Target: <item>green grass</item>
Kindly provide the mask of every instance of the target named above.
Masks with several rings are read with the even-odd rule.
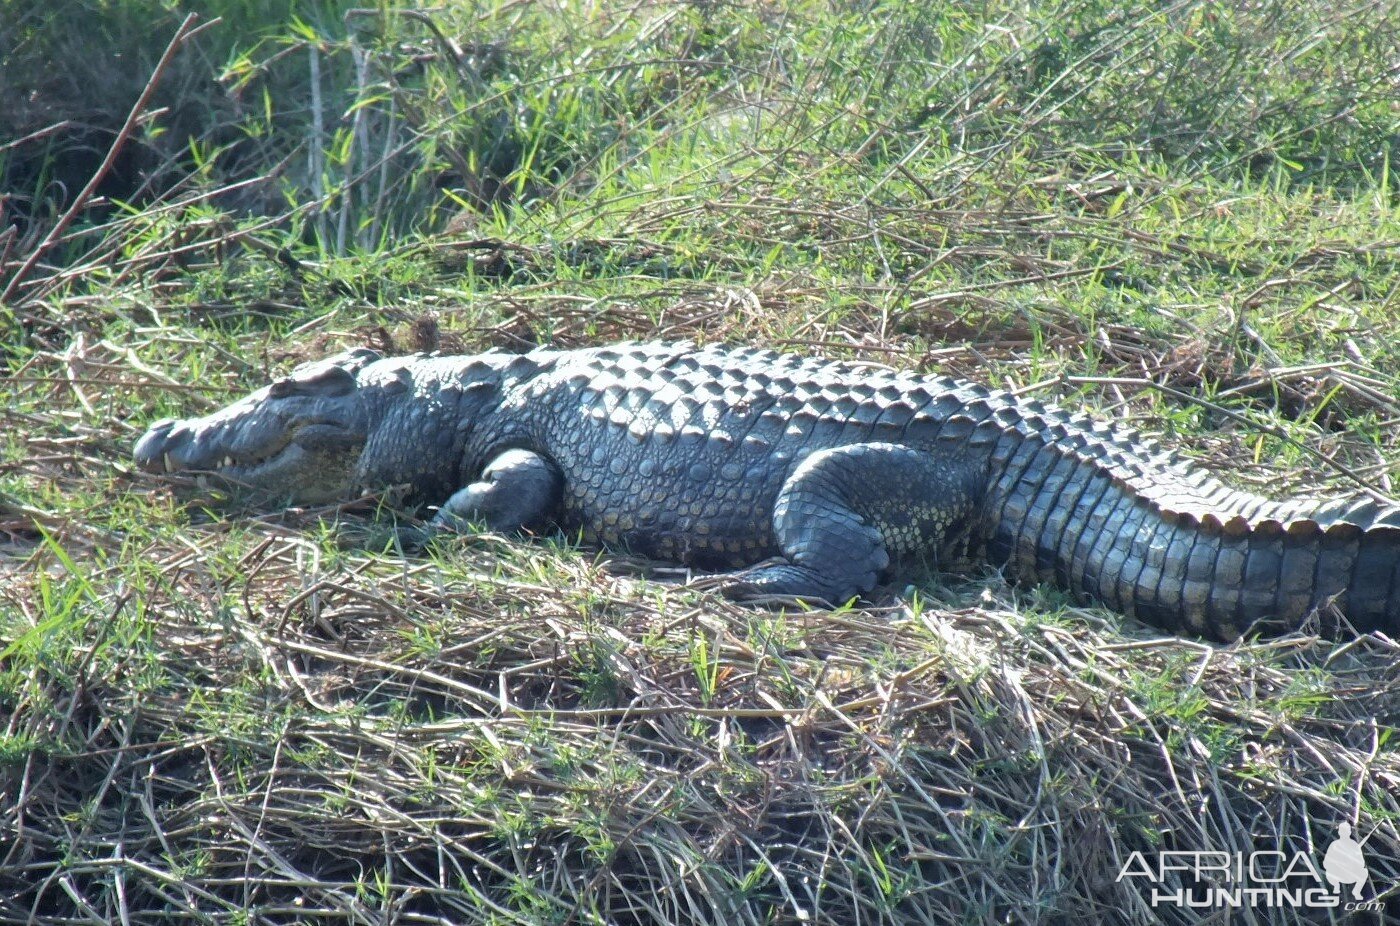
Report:
[[[108,177],[58,240],[41,244],[94,171],[182,17],[163,1],[1,5],[0,161],[0,290],[5,403],[0,482],[0,919],[37,922],[701,923],[1194,922],[1189,911],[1148,907],[1140,885],[1113,877],[1131,851],[1320,851],[1342,819],[1368,833],[1372,881],[1393,907],[1400,871],[1397,650],[1385,638],[1338,646],[1302,637],[1221,648],[1171,638],[1048,589],[1014,589],[989,573],[905,577],[873,610],[750,612],[560,537],[532,544],[481,535],[405,560],[391,551],[392,500],[275,513],[131,471],[130,447],[151,420],[213,408],[301,360],[362,342],[401,350],[576,345],[633,337],[753,342],[960,375],[1138,424],[1238,483],[1275,492],[1352,492],[1349,471],[1388,494],[1398,471],[1400,207],[1392,170],[1400,127],[1394,96],[1400,20],[1387,4],[1145,2],[549,5],[475,1],[435,11],[253,1],[205,5],[224,18],[180,49]]]

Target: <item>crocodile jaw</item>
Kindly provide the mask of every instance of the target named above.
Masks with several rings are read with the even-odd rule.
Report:
[[[151,473],[187,472],[209,474],[263,497],[282,497],[298,503],[316,503],[342,499],[352,494],[353,474],[365,442],[364,431],[334,422],[299,422],[283,428],[257,428],[262,441],[248,439],[249,427],[238,428],[207,418],[156,422],[139,441],[134,454],[137,466]]]
[[[367,415],[352,371],[330,361],[301,368],[289,377],[205,417],[180,420],[168,419],[154,423],[135,446],[134,461],[143,470],[155,473],[189,472],[213,475],[237,488],[243,488],[260,497],[285,499],[298,503],[318,503],[349,498],[355,487],[354,475],[367,439]]]

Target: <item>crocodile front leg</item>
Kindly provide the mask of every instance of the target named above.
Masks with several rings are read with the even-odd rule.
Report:
[[[820,451],[806,458],[787,479],[776,500],[773,513],[775,535],[786,562],[762,565],[738,572],[721,590],[728,598],[743,600],[780,595],[840,604],[872,589],[895,557],[922,554],[934,559],[964,535],[986,479],[983,470],[959,455],[884,443],[862,443]]]
[[[479,480],[454,493],[440,508],[430,525],[433,531],[463,531],[469,524],[482,525],[494,532],[506,533],[544,528],[558,509],[562,496],[564,480],[559,468],[546,458],[527,450],[515,449],[501,453],[486,466]]]

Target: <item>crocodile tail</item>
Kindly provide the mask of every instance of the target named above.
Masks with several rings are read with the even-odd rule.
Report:
[[[988,495],[984,506],[986,555],[1018,579],[1055,582],[1083,600],[1105,605],[1161,627],[1228,640],[1253,632],[1287,632],[1318,615],[1318,628],[1331,637],[1378,630],[1400,634],[1400,508],[1364,498],[1333,502],[1275,501],[1229,488],[1203,470],[1133,432],[1031,402],[976,422],[968,435],[989,450]]]
[[[1336,513],[1327,509],[1309,510],[1302,504],[1277,503],[1242,493],[1225,494],[1224,504],[1213,510],[1179,499],[1168,506],[1131,487],[1116,483],[1108,491],[1119,514],[1089,518],[1082,542],[1061,545],[1068,587],[1084,598],[1093,598],[1160,627],[1194,632],[1224,640],[1255,632],[1287,632],[1317,614],[1318,628],[1330,636],[1400,628],[1400,528],[1392,523],[1398,512],[1365,500]]]

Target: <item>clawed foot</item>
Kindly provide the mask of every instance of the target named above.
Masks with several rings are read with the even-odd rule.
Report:
[[[392,532],[393,542],[403,556],[418,556],[426,551],[436,538],[451,533],[427,523],[396,525]]]
[[[829,609],[838,607],[859,596],[861,590],[846,583],[838,584],[811,569],[780,560],[752,567],[719,578],[718,589],[725,598],[744,604],[761,605],[801,604]]]

